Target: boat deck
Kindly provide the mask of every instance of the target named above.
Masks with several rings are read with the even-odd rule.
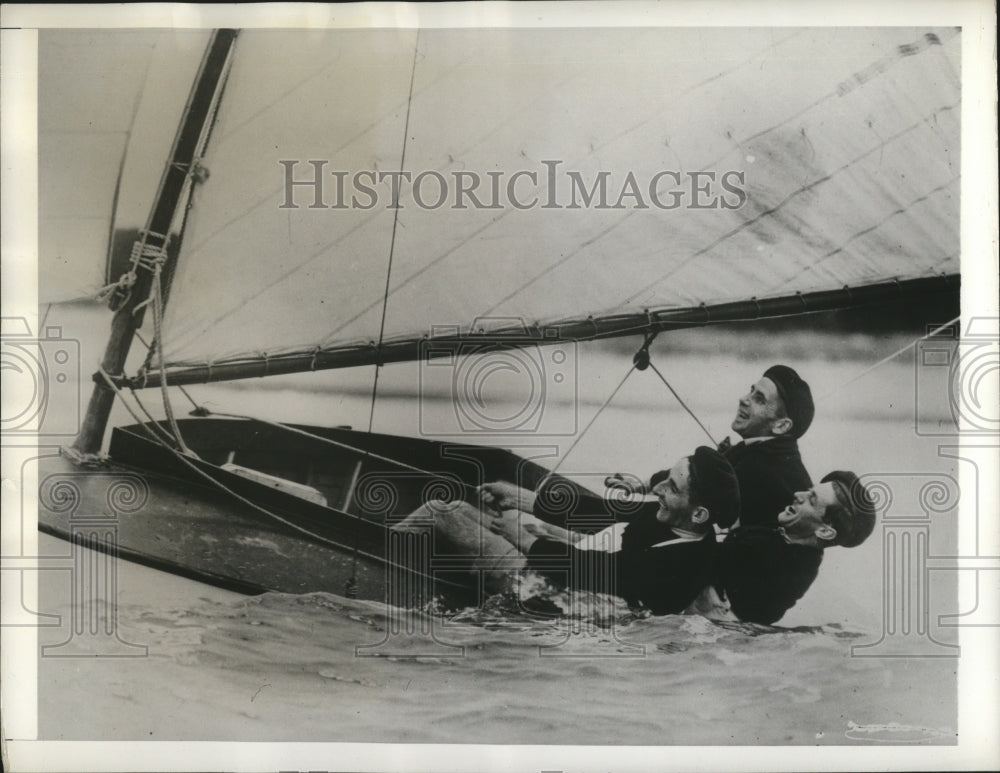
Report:
[[[253,421],[203,418],[181,420],[182,435],[197,456],[185,457],[154,441],[142,425],[115,428],[110,445],[110,461],[100,468],[82,468],[57,455],[39,461],[39,530],[143,564],[239,592],[344,593],[353,579],[358,597],[404,605],[425,604],[432,597],[463,605],[477,602],[481,590],[474,556],[458,556],[439,549],[431,532],[405,535],[387,529],[430,499],[475,500],[475,487],[488,480],[507,479],[534,488],[547,470],[506,450],[316,427],[283,427]]]

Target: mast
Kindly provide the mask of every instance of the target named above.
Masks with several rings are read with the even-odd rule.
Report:
[[[162,175],[157,195],[147,222],[134,251],[134,255],[155,254],[166,262],[171,228],[178,210],[190,192],[190,179],[195,172],[230,61],[230,56],[237,34],[237,30],[217,30],[212,35],[182,117],[168,163]],[[122,374],[136,331],[142,326],[145,304],[152,289],[153,271],[140,267],[135,270],[135,278],[124,303],[116,310],[101,365],[102,371],[112,376]],[[100,373],[94,375],[95,384],[80,431],[69,451],[70,456],[80,461],[99,453],[115,395]],[[165,262],[161,267],[164,283],[168,283],[173,272]]]

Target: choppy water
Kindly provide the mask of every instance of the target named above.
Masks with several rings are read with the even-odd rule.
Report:
[[[632,617],[625,608],[601,599],[599,616],[586,612],[593,599],[550,598],[553,604],[576,606],[575,616],[545,619],[520,610],[512,598],[496,597],[484,608],[447,617],[388,610],[382,605],[323,594],[240,597],[170,577],[161,585],[160,600],[127,601],[119,606],[119,638],[149,648],[147,657],[73,660],[42,658],[40,674],[40,736],[47,739],[260,740],[562,744],[836,744],[894,742],[946,744],[955,742],[954,663],[851,657],[851,646],[865,641],[867,634],[835,623],[777,631],[753,625],[714,623],[700,616]],[[123,565],[122,585],[135,600],[134,580],[152,570]],[[412,625],[414,633],[388,635],[402,623]],[[65,638],[66,630],[45,635],[50,642]]]

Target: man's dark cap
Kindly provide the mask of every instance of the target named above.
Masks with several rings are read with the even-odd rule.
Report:
[[[796,438],[802,437],[810,426],[814,417],[815,409],[810,388],[807,382],[800,378],[795,370],[785,365],[775,365],[765,371],[764,376],[770,379],[775,385],[784,405],[786,414],[792,421],[792,427],[789,434]]]
[[[731,464],[717,451],[706,446],[699,446],[689,459],[691,475],[694,480],[694,496],[696,501],[708,509],[712,521],[722,528],[729,528],[738,518],[740,510],[740,492],[736,474]]]
[[[855,473],[848,471],[833,471],[824,477],[820,483],[835,482],[841,484],[846,495],[846,502],[838,494],[838,499],[843,506],[839,512],[825,519],[837,532],[834,544],[846,547],[854,547],[863,543],[873,532],[877,517],[874,499]]]
[[[650,492],[661,482],[667,479],[670,474],[670,470],[661,470],[656,472],[651,476],[648,489]]]

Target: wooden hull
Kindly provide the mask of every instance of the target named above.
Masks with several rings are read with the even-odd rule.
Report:
[[[346,428],[286,427],[247,420],[201,418],[180,420],[181,434],[197,457],[183,457],[149,437],[150,426],[134,425],[113,430],[108,464],[96,469],[79,468],[63,457],[41,460],[39,474],[39,530],[161,569],[245,593],[272,591],[299,593],[319,591],[344,594],[353,580],[358,596],[405,606],[425,604],[432,596],[452,605],[475,604],[481,589],[477,556],[456,556],[436,543],[431,533],[403,535],[388,529],[429,499],[462,499],[475,503],[475,487],[489,480],[505,479],[533,489],[548,472],[540,466],[502,449],[356,432]],[[246,470],[259,474],[259,479],[246,478]]]

